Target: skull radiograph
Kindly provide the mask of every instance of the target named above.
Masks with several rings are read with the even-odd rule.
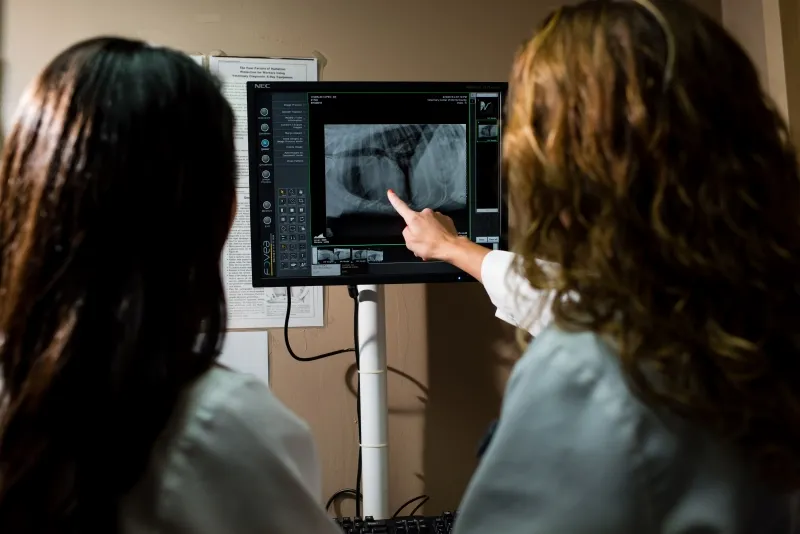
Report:
[[[338,229],[350,234],[351,230],[362,233],[351,226],[366,223],[367,217],[396,216],[386,196],[387,189],[392,189],[415,209],[429,208],[446,213],[466,210],[467,200],[466,125],[462,124],[360,124],[356,125],[326,125],[324,129],[325,148],[326,210],[329,228],[335,236]],[[353,222],[342,229],[341,217]]]

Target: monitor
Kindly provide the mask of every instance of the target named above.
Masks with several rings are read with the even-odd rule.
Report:
[[[406,248],[402,235],[405,224],[391,206],[385,193],[391,189],[418,211],[428,207],[452,217],[459,234],[490,249],[506,249],[508,224],[501,177],[501,130],[507,83],[401,82],[247,82],[250,205],[253,287],[452,282],[473,280],[462,271],[444,262],[419,260]]]

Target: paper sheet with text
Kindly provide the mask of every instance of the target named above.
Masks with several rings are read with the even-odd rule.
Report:
[[[248,172],[247,105],[246,82],[251,81],[318,81],[318,62],[317,58],[291,59],[221,57],[211,56],[209,60],[209,71],[220,80],[223,92],[233,109],[235,117],[235,144],[237,163],[237,187],[247,188],[249,184]]]
[[[237,212],[231,233],[223,253],[223,272],[228,302],[228,329],[254,329],[280,327],[284,326],[287,294],[285,289],[252,288],[252,258],[250,248],[250,204],[249,195],[247,125],[247,104],[246,81],[318,81],[317,58],[297,59],[223,57],[211,56],[208,61],[208,70],[220,80],[223,92],[233,109],[235,117],[235,144],[237,163]],[[320,327],[324,325],[323,287],[294,288],[290,322],[290,327]]]
[[[316,327],[324,325],[323,287],[296,287],[287,292],[286,288],[252,288],[252,258],[250,246],[251,239],[250,228],[250,195],[248,189],[238,188],[237,193],[237,211],[227,243],[223,251],[222,268],[228,307],[228,329],[250,329],[284,327],[287,298],[292,298],[290,327]]]

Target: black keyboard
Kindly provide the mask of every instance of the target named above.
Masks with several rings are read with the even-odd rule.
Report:
[[[371,517],[362,518],[344,518],[336,519],[336,522],[345,534],[450,534],[453,530],[456,513],[446,512],[438,516],[411,516],[382,520],[376,520]]]

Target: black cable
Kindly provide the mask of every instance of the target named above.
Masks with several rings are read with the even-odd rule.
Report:
[[[325,508],[328,512],[330,508],[337,499],[346,495],[352,495],[357,501],[363,497],[355,489],[347,488],[338,491],[331,496],[327,502]]]
[[[357,489],[357,495],[361,496],[362,463],[362,452],[360,442],[360,437],[359,438],[359,448],[357,466],[357,481],[356,485]],[[361,506],[362,502],[362,498],[357,498],[355,505],[355,517],[360,518],[362,517]],[[358,434],[360,435],[360,429]],[[360,428],[360,421],[359,426]]]
[[[291,309],[291,288],[287,287],[287,303],[284,327],[284,339],[287,350],[292,358],[301,362],[310,362],[315,361],[345,353],[356,352],[356,348],[341,349],[334,351],[310,357],[303,357],[299,356],[292,350],[289,339],[289,328]],[[358,293],[354,286],[348,286],[348,290],[354,301],[354,318],[357,323],[358,309]],[[355,298],[353,295],[351,288],[355,288]],[[355,343],[358,344],[357,337]]]
[[[354,348],[342,349],[310,357],[300,357],[292,350],[289,339],[289,327],[291,312],[291,288],[287,286],[287,303],[284,327],[284,338],[286,349],[292,358],[300,362],[311,362],[338,355],[351,352],[355,353],[356,365],[357,370],[360,370],[360,361],[358,321],[359,304],[357,287],[353,285],[348,285],[348,293],[353,301]],[[356,505],[355,516],[361,518],[361,495],[362,463],[361,434],[360,421],[361,417],[360,398],[360,379],[356,389],[356,405],[358,432],[358,452],[356,486],[354,490],[341,490],[333,495],[328,502],[326,511],[338,496],[351,492],[355,495]]]
[[[404,509],[413,503],[419,500],[423,501],[413,510],[411,515],[419,509],[419,507],[429,500],[429,496],[425,495],[421,495],[408,500],[402,504],[393,515],[392,518],[397,518]]]
[[[356,398],[356,405],[358,436],[358,453],[356,483],[356,495],[361,496],[362,476],[362,448],[361,444],[362,438],[361,426],[360,385],[360,374],[357,375]],[[354,310],[353,331],[355,360],[357,372],[360,372],[360,353],[359,340],[358,317],[358,308],[359,304],[357,287],[353,286],[348,286],[348,290],[351,297],[354,301]],[[355,516],[358,518],[362,517],[361,509],[362,499],[357,497],[355,505]]]
[[[426,497],[413,509],[409,515],[410,516],[414,516],[419,509],[429,501],[429,497]]]

